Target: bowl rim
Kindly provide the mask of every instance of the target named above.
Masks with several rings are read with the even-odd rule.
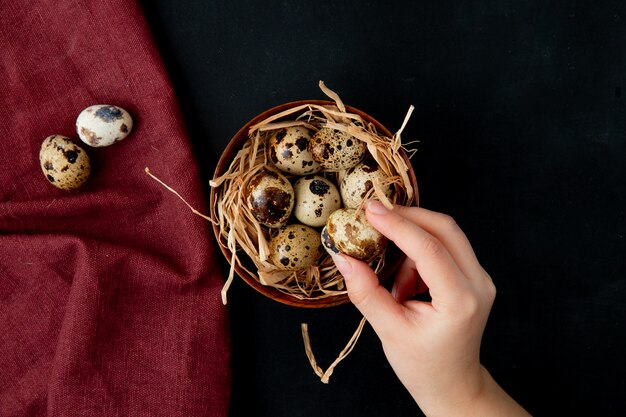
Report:
[[[250,127],[274,115],[293,107],[309,104],[326,106],[327,105],[336,105],[335,101],[311,99],[287,102],[268,109],[255,116],[241,127],[230,140],[220,156],[214,171],[213,179],[217,178],[227,170],[232,160],[227,156],[232,155],[240,149],[244,141],[248,139],[248,132]],[[234,272],[256,291],[273,300],[292,307],[315,308],[326,308],[345,304],[350,301],[347,293],[323,298],[311,299],[300,299],[291,296],[271,286],[264,285],[255,277],[235,263]],[[216,206],[219,187],[211,187],[209,196],[210,216],[212,220],[212,228],[219,247],[229,266],[232,258],[232,253],[228,248],[224,237],[220,235]],[[345,104],[346,111],[361,116],[365,121],[373,124],[379,133],[389,137],[393,136],[389,130],[376,119],[359,109]],[[390,264],[385,265],[379,275],[379,280],[384,281],[395,272],[405,258],[404,254],[398,250],[399,254]],[[406,153],[401,148],[403,158],[407,161],[410,168],[408,172],[409,178],[414,189],[414,198],[413,205],[419,205],[418,188],[414,170]]]

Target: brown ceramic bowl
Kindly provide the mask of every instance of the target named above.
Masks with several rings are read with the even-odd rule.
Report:
[[[274,115],[291,108],[306,104],[325,105],[334,105],[334,102],[323,100],[302,100],[283,104],[267,110],[253,118],[240,129],[231,140],[219,159],[214,175],[215,179],[226,171],[237,153],[248,139],[248,134],[250,127]],[[299,299],[284,293],[275,288],[261,284],[256,276],[253,276],[239,266],[235,264],[235,272],[248,284],[262,294],[276,301],[291,306],[309,308],[324,308],[344,304],[350,301],[346,294],[317,299]],[[386,255],[386,265],[378,275],[380,280],[384,281],[397,269],[404,258],[404,254],[397,249],[390,241]],[[228,262],[231,258],[231,253],[227,246],[224,238],[220,236],[215,209],[218,195],[218,188],[212,188],[210,194],[211,217],[213,221],[213,228],[215,235],[219,242],[219,246]],[[346,110],[351,113],[357,114],[362,117],[364,121],[374,124],[378,132],[390,138],[392,135],[382,124],[367,114],[350,106],[346,106]],[[412,168],[409,169],[409,178],[415,191],[414,205],[418,205],[418,191],[416,178]],[[254,265],[250,259],[243,256],[242,262],[249,262],[248,269],[254,271]],[[407,155],[403,153],[403,157],[408,161],[407,165],[411,167]]]

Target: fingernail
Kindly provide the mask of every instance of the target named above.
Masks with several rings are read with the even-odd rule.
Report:
[[[352,271],[352,267],[349,261],[343,255],[339,253],[340,254],[333,254],[332,258],[337,268],[344,278],[345,278],[349,277]]]
[[[376,200],[372,200],[368,202],[367,207],[367,211],[371,212],[371,213],[380,215],[385,214],[389,211],[388,210],[380,201]]]

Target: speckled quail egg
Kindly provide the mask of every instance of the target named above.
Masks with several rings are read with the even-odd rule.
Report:
[[[366,144],[352,136],[341,131],[325,127],[319,130],[311,139],[309,143],[309,150],[314,160],[320,163],[323,171],[335,172],[351,168],[358,164],[362,159],[366,152]]]
[[[290,224],[279,229],[277,234],[269,241],[270,259],[274,265],[283,270],[298,270],[309,267],[315,264],[322,252],[322,248],[320,244],[319,232],[312,228],[301,224]]]
[[[329,180],[321,176],[309,175],[298,179],[293,186],[295,195],[294,216],[302,223],[309,226],[316,227],[324,226],[330,214],[341,207],[341,198],[336,186]]]
[[[111,105],[102,104],[88,107],[82,111],[77,118],[76,123],[77,132],[81,140],[88,145],[94,147],[102,147],[109,146],[124,139],[130,132],[133,126],[133,121],[129,113],[125,110],[119,107]]]
[[[254,217],[262,224],[271,228],[275,228],[285,225],[292,212],[294,204],[294,193],[293,188],[289,181],[282,175],[275,171],[264,169],[255,174],[249,181],[247,186],[245,198],[246,202]]]
[[[79,146],[66,137],[61,135],[53,135],[46,138],[42,143],[39,155],[40,165],[43,172],[49,182],[60,189],[69,190],[80,187],[89,177],[91,168],[90,164],[90,160],[86,152]]]
[[[386,180],[386,176],[373,158],[368,158],[363,162],[348,171],[341,182],[339,187],[344,207],[349,208],[357,208],[367,193],[373,186],[373,181],[378,181],[386,196],[390,197],[392,193],[392,189],[390,184],[382,185],[382,181]]]
[[[354,209],[339,209],[331,214],[321,234],[322,243],[329,254],[335,254],[340,252],[355,258],[367,262],[371,262],[385,250],[387,242],[386,238],[379,232],[367,221],[364,211],[358,211]]]
[[[309,130],[301,126],[295,126],[279,129],[273,132],[269,138],[268,143],[268,149],[271,160],[278,169],[286,173],[297,175],[306,175],[315,173],[321,170],[321,166],[318,162],[314,161],[308,149],[308,146],[311,135]]]

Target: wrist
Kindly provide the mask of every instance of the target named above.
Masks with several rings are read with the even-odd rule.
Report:
[[[480,363],[476,362],[459,371],[439,373],[438,377],[427,381],[423,380],[413,387],[407,386],[407,388],[422,411],[428,417],[446,417],[460,415],[458,411],[479,400],[484,394],[487,384],[490,379],[488,371]]]
[[[471,416],[475,415],[472,411],[476,405],[481,403],[490,389],[489,385],[494,382],[487,370],[479,363],[474,370],[464,373],[464,375],[452,378],[443,386],[435,387],[431,390],[418,396],[413,396],[418,405],[427,417]]]
[[[451,416],[460,417],[482,417],[486,416],[495,417],[530,417],[530,414],[503,390],[484,367],[480,364],[478,379],[473,386],[458,387],[456,394],[448,396],[445,392],[439,396],[438,401],[432,402],[424,407],[418,402],[422,410],[427,417],[447,417]]]

